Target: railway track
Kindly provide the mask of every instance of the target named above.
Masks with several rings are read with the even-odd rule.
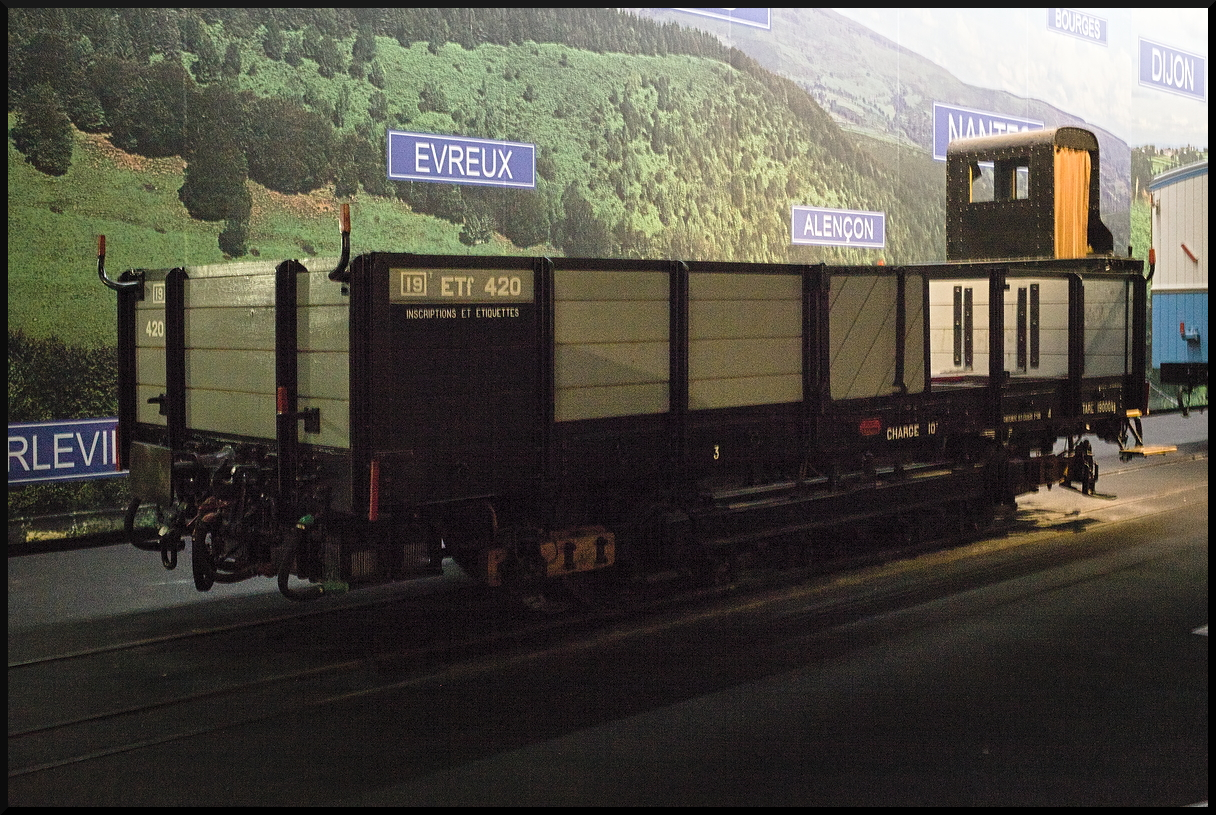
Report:
[[[320,602],[279,616],[107,642],[10,662],[9,775],[12,779],[261,722],[351,698],[385,692],[434,679],[436,672],[478,671],[486,658],[495,664],[585,636],[590,632],[644,618],[649,614],[699,608],[721,596],[803,583],[810,571],[798,568],[758,577],[749,574],[732,584],[669,590],[679,579],[675,574],[655,575],[624,593],[603,594],[600,575],[550,594],[542,604],[467,584],[432,596],[422,605],[385,599],[334,609]]]
[[[1086,512],[1065,508],[1066,500],[1033,501],[996,536],[968,546],[877,547],[865,565],[857,559],[821,561],[813,568],[743,571],[728,585],[648,592],[645,580],[626,593],[604,595],[595,584],[576,587],[533,612],[504,594],[466,585],[439,592],[422,604],[382,598],[337,609],[318,604],[273,617],[184,630],[153,637],[120,639],[9,663],[9,778],[14,779],[148,748],[276,720],[348,700],[469,677],[501,668],[505,661],[534,659],[554,649],[579,649],[608,637],[627,637],[745,605],[798,603],[800,610],[789,633],[804,637],[856,619],[938,598],[978,583],[988,584],[1070,558],[1091,554],[1042,543],[1060,533],[1152,512],[1151,504],[1202,488],[1184,484],[1146,496],[1086,501]],[[933,577],[908,585],[899,574],[933,564]],[[1178,466],[1203,455],[1139,466]],[[985,559],[970,557],[982,549]]]
[[[9,665],[9,779],[248,724],[396,686],[437,667],[460,661],[483,649],[509,649],[513,640],[540,635],[570,623],[569,619],[519,615],[501,630],[485,630],[490,621],[503,619],[494,596],[480,588],[466,587],[435,596],[423,609],[385,600],[328,611],[323,606],[273,619],[183,631],[152,638],[100,644],[95,647],[20,661]],[[384,667],[393,665],[393,676],[386,677]]]

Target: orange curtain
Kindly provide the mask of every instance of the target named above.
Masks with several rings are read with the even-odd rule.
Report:
[[[1087,231],[1088,223],[1091,158],[1088,150],[1055,146],[1055,258],[1077,258],[1086,256],[1088,252]]]

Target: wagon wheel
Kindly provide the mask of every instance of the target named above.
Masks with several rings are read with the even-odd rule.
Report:
[[[173,534],[172,526],[167,519],[169,514],[160,504],[153,504],[154,509],[155,527],[136,529],[135,524],[136,518],[143,503],[140,498],[134,497],[128,504],[124,514],[123,529],[126,540],[136,548],[145,551],[159,551],[164,569],[171,570],[177,567],[177,553],[184,548],[179,536]]]
[[[166,570],[172,570],[176,568],[178,560],[178,552],[182,550],[184,546],[180,538],[174,534],[174,530],[167,527],[159,539],[162,562],[162,564]]]
[[[212,529],[208,525],[200,523],[194,528],[194,533],[191,537],[191,559],[193,576],[196,587],[199,591],[209,591],[215,583],[216,575],[215,552],[217,547],[220,542],[218,532]]]
[[[1080,482],[1082,493],[1087,495],[1092,494],[1098,477],[1098,467],[1093,458],[1091,445],[1087,440],[1083,440],[1078,445],[1074,454],[1073,463],[1078,471],[1074,474],[1070,470],[1069,479]]]
[[[124,532],[129,543],[139,548],[143,548],[146,543],[145,536],[139,534],[135,528],[135,519],[142,502],[138,497],[133,497],[127,507],[124,517]]]
[[[302,520],[287,538],[286,545],[278,552],[277,575],[277,582],[281,594],[288,599],[297,602],[307,601],[319,598],[323,593],[323,586],[310,586],[299,590],[291,586],[291,576],[299,570],[299,561],[307,545],[309,529],[314,522],[310,515],[306,522]]]

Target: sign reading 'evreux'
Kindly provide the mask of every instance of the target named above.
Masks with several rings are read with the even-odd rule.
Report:
[[[521,188],[535,188],[535,146],[531,144],[389,130],[387,142],[387,172],[389,179]]]

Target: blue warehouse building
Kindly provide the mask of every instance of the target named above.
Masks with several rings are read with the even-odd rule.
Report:
[[[1154,179],[1149,187],[1152,198],[1152,243],[1157,261],[1152,287],[1152,366],[1156,368],[1166,365],[1162,379],[1169,382],[1170,368],[1182,363],[1194,370],[1199,365],[1205,382],[1208,357],[1208,265],[1207,261],[1208,213],[1208,166],[1206,160],[1169,171]]]

